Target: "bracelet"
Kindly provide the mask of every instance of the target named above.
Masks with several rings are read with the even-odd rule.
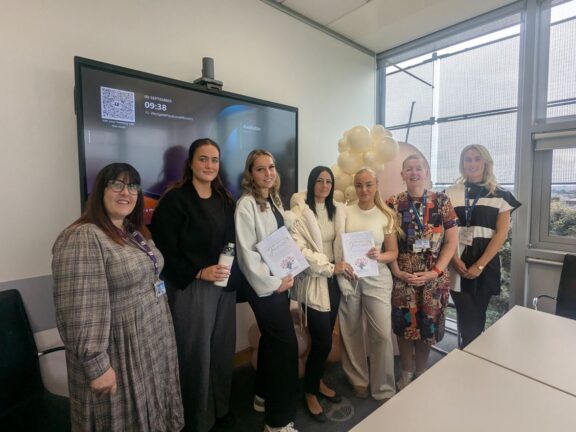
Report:
[[[445,271],[441,271],[438,267],[435,266],[430,270],[433,271],[437,274],[438,278],[439,277],[443,276],[444,272]]]

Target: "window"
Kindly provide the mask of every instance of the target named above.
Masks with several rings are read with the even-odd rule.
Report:
[[[378,58],[384,93],[381,122],[391,131],[396,139],[416,146],[429,160],[434,188],[441,189],[452,184],[459,176],[459,156],[462,148],[470,144],[481,143],[490,150],[495,160],[495,173],[501,185],[513,190],[515,185],[520,49],[520,29],[521,13],[514,9],[495,18],[486,19],[476,26],[464,25],[461,32],[452,29],[445,38],[439,38],[407,51],[384,53]],[[488,326],[508,310],[510,286],[510,238],[502,250],[502,295],[493,298],[487,314]],[[454,309],[448,309],[448,318],[456,319]]]
[[[548,40],[548,53],[547,78],[541,82],[548,88],[540,90],[546,94],[545,118],[572,116],[576,115],[576,67],[576,51],[574,42],[576,38],[576,1],[564,1],[545,2],[542,7],[541,15],[543,32],[542,41]],[[540,107],[542,112],[544,107]],[[545,59],[546,51],[543,56]]]
[[[534,224],[532,231],[533,246],[540,248],[555,248],[568,251],[573,251],[576,244],[576,131],[565,131],[561,132],[535,134],[535,147],[536,151],[535,164],[535,176],[533,196],[533,202],[542,204],[533,206],[533,218],[540,221],[539,225]]]

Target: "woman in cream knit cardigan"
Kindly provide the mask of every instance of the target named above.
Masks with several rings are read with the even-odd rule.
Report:
[[[311,349],[306,362],[305,384],[306,402],[309,414],[318,422],[325,422],[326,418],[317,397],[323,397],[333,402],[338,402],[342,399],[322,381],[326,360],[332,346],[332,332],[338,312],[340,294],[335,275],[352,277],[353,273],[352,267],[341,260],[342,256],[340,234],[345,230],[345,209],[343,204],[333,202],[334,184],[334,175],[328,167],[318,166],[313,169],[309,175],[307,192],[294,194],[291,200],[291,212],[286,212],[285,220],[296,242],[309,263],[310,267],[298,280],[291,292],[291,297],[300,303],[305,311],[306,321],[311,337]]]

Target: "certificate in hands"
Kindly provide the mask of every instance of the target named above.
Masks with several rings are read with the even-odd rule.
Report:
[[[358,231],[360,232],[342,233],[342,244],[344,260],[354,268],[354,271],[359,278],[373,276],[377,276],[379,273],[377,261],[368,257],[367,254],[370,249],[374,246],[374,238],[372,232],[368,231]]]
[[[263,240],[256,244],[256,248],[270,269],[273,275],[282,278],[290,273],[294,277],[310,266],[307,261],[285,227],[281,227]]]

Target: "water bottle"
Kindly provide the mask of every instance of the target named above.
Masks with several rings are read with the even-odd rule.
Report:
[[[235,243],[228,243],[224,248],[221,254],[220,253],[218,264],[227,266],[230,271],[234,260],[235,250]],[[228,278],[221,281],[214,282],[214,286],[215,285],[222,287],[226,287],[228,282]]]

